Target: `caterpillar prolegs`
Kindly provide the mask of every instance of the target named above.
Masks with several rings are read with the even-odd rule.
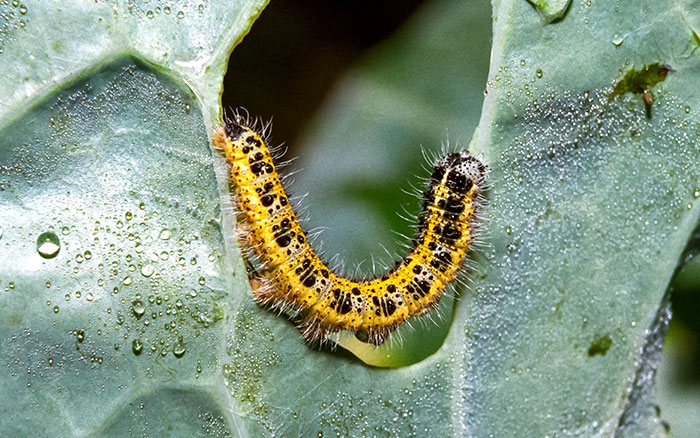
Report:
[[[230,169],[230,175],[236,187],[235,202],[238,212],[238,236],[245,246],[256,255],[260,264],[259,271],[251,281],[257,301],[278,309],[293,309],[301,319],[299,326],[306,341],[323,341],[332,333],[346,330],[354,333],[361,341],[381,345],[397,327],[410,318],[423,315],[435,308],[448,286],[458,278],[474,238],[477,210],[487,171],[486,166],[466,152],[449,153],[436,160],[423,200],[415,237],[408,254],[379,279],[352,280],[333,273],[312,250],[285,193],[263,133],[256,132],[254,124],[239,115],[233,115],[215,134],[213,142],[224,154]]]

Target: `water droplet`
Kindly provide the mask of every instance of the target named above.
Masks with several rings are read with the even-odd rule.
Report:
[[[79,343],[81,343],[84,341],[85,337],[84,331],[80,330],[76,330],[78,331],[75,331],[76,338]]]
[[[92,253],[90,251],[86,251],[84,254],[84,258],[87,260],[90,260],[92,257]]]
[[[25,5],[21,5],[19,9],[20,13],[23,15],[25,15],[27,12],[28,11],[26,6]]]
[[[145,311],[146,308],[144,303],[140,300],[134,300],[132,303],[132,310],[134,315],[139,319],[144,315]]]
[[[64,227],[61,227],[61,233],[64,235],[68,235],[70,233],[70,229],[66,226],[62,226]]]
[[[37,250],[40,256],[44,258],[49,259],[56,257],[60,250],[60,241],[58,237],[55,233],[51,232],[45,232],[40,235],[37,240]]]
[[[146,17],[150,19],[151,19],[155,16],[154,15],[153,11],[150,11],[150,10],[146,12]]]
[[[162,230],[159,236],[161,240],[167,240],[171,238],[171,234],[169,230],[167,229],[163,229],[165,230]]]
[[[624,36],[617,34],[615,34],[612,39],[612,44],[615,46],[621,46],[624,41]]]
[[[123,284],[127,286],[131,284],[132,284],[132,278],[129,276],[128,276],[124,278],[123,283]]]
[[[521,59],[520,64],[521,66],[525,66],[526,65],[526,61],[523,59]]]
[[[170,14],[171,10],[169,6],[165,6],[163,9],[164,13],[166,14]]]
[[[199,280],[199,284],[203,286],[204,284],[205,286],[206,281],[204,277],[200,277]]]
[[[700,188],[698,188],[694,190],[693,196],[696,198],[700,198]]]
[[[543,74],[541,69],[537,69],[536,72],[536,77],[541,79]]]
[[[95,296],[91,293],[89,291],[86,295],[87,302],[88,301],[93,301],[94,297]]]
[[[134,354],[135,355],[140,355],[143,349],[143,345],[141,341],[139,340],[134,340],[132,343],[132,351]]]
[[[177,14],[177,18],[179,19],[183,19],[185,16],[184,12],[183,11],[179,11]]]
[[[55,305],[57,306],[54,306],[53,311],[54,313],[58,313],[59,311],[59,306]]]
[[[182,342],[182,338],[180,338],[173,348],[173,353],[175,357],[180,358],[185,355],[186,349]]]
[[[684,109],[686,113],[690,113],[691,109],[690,106],[685,106],[685,109]]]
[[[133,217],[132,213],[128,211],[125,214],[125,219],[128,221],[130,221]]]
[[[76,262],[80,264],[81,263],[84,261],[84,258],[82,254],[78,254],[76,257]]]
[[[153,276],[154,271],[153,267],[150,265],[144,265],[141,270],[141,274],[145,277],[150,277],[152,274]]]

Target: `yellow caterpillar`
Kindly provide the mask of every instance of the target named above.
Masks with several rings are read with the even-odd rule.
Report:
[[[321,261],[310,247],[279,179],[265,136],[255,131],[253,124],[237,114],[216,131],[213,142],[225,155],[236,190],[235,200],[238,211],[238,237],[257,257],[261,265],[257,277],[251,280],[257,301],[279,309],[294,309],[301,317],[300,329],[307,341],[324,341],[330,334],[345,330],[353,332],[361,341],[381,345],[393,330],[409,318],[425,314],[435,308],[446,289],[459,275],[474,238],[477,210],[487,171],[486,166],[466,152],[450,153],[437,160],[427,189],[424,194],[417,235],[413,241],[408,255],[398,262],[395,267],[380,278],[355,281],[335,274]]]

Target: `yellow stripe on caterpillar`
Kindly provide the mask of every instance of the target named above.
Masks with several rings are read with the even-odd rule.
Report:
[[[381,345],[399,325],[410,318],[423,315],[435,308],[448,286],[458,278],[474,239],[478,201],[485,182],[488,167],[466,152],[449,153],[437,160],[424,195],[417,233],[409,252],[395,267],[380,278],[354,281],[333,273],[312,250],[284,191],[264,135],[255,131],[253,124],[236,115],[215,133],[213,142],[225,155],[236,190],[235,203],[238,209],[239,237],[259,260],[261,268],[251,281],[257,301],[279,309],[294,309],[301,317],[300,329],[307,341],[324,341],[331,334],[345,330],[353,332],[361,341]]]

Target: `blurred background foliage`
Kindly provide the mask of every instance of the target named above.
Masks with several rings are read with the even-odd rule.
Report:
[[[273,143],[284,143],[288,150],[287,158],[299,157],[287,171],[301,170],[291,188],[292,193],[308,195],[301,204],[310,217],[306,226],[325,228],[319,242],[329,255],[339,254],[349,272],[359,264],[359,273],[372,273],[375,259],[388,263],[393,259],[385,253],[400,253],[403,239],[391,231],[411,236],[410,223],[398,216],[397,211],[410,217],[418,211],[418,200],[408,192],[411,186],[421,187],[420,176],[426,176],[425,160],[419,159],[421,146],[428,151],[440,151],[434,140],[456,142],[463,146],[468,143],[481,111],[481,91],[485,90],[490,52],[491,22],[482,18],[490,14],[490,2],[473,0],[474,14],[482,16],[477,28],[462,29],[465,35],[483,35],[474,44],[474,52],[458,57],[444,57],[436,63],[418,59],[397,60],[396,69],[385,74],[401,74],[401,69],[426,69],[426,82],[434,75],[440,76],[438,83],[447,82],[452,74],[455,82],[471,81],[456,94],[451,90],[442,90],[445,96],[435,96],[434,102],[451,99],[473,107],[473,117],[451,126],[449,119],[429,137],[420,133],[405,139],[406,156],[398,158],[393,173],[357,172],[355,180],[320,186],[322,171],[307,166],[330,163],[345,169],[362,164],[362,158],[356,156],[355,161],[333,162],[333,156],[311,157],[304,147],[306,132],[313,130],[309,126],[320,112],[332,110],[331,92],[337,93],[342,79],[353,78],[353,72],[374,65],[402,48],[390,38],[406,29],[412,18],[428,9],[431,2],[426,0],[346,1],[299,0],[295,2],[271,2],[231,57],[224,87],[223,107],[242,107],[265,120],[273,119]],[[700,234],[699,230],[690,243],[674,280],[670,286],[673,316],[664,345],[664,356],[657,375],[658,395],[662,418],[670,423],[672,436],[695,436],[700,424],[700,276]],[[359,205],[363,211],[335,213],[337,204]],[[425,89],[425,84],[406,83],[404,92],[409,94]],[[376,135],[374,147],[381,147],[380,135]],[[372,129],[361,125],[358,129]]]

